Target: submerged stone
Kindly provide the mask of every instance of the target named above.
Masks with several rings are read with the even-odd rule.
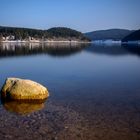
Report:
[[[5,82],[5,84],[4,84],[2,89],[1,92],[3,98],[7,98],[17,100],[43,100],[47,98],[48,98],[49,94],[48,90],[47,89],[47,88],[36,82],[30,80],[15,78],[8,78]]]
[[[4,101],[3,104],[4,108],[10,112],[16,113],[22,115],[27,115],[34,112],[41,110],[44,108],[44,103],[42,102],[43,103],[39,102],[28,102],[14,101]]]

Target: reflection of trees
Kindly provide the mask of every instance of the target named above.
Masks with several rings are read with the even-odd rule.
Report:
[[[49,42],[51,43],[4,43],[0,44],[0,57],[13,56],[27,55],[38,54],[44,53],[47,54],[54,56],[63,56],[72,55],[72,54],[80,52],[83,48],[85,48],[88,44],[71,43],[66,43],[62,42],[59,43],[55,42],[57,43],[52,42],[54,43]]]
[[[123,45],[123,46],[129,53],[134,54],[140,56],[140,46],[136,45]]]
[[[128,46],[120,45],[115,44],[107,46],[103,44],[101,45],[94,44],[90,44],[82,43],[84,44],[77,43],[59,42],[50,42],[48,43],[4,43],[0,44],[0,57],[19,56],[27,55],[46,54],[53,56],[68,56],[81,52],[83,49],[88,52],[96,54],[100,54],[117,56],[122,55],[134,54],[139,56],[140,54],[140,47],[136,46],[131,46],[133,45]]]
[[[97,45],[93,44],[89,47],[85,48],[86,51],[94,54],[98,54],[103,55],[101,54],[106,55],[114,55],[112,56],[126,55],[131,54],[140,55],[140,47],[138,46],[134,46],[130,45],[131,46],[125,46],[121,45],[119,46],[115,45],[117,46],[114,45],[110,46],[112,45],[108,46],[102,45]]]

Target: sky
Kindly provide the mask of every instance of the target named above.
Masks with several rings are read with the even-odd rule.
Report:
[[[47,29],[53,27],[67,27],[72,28],[78,30],[82,32],[86,32],[105,29],[118,28],[126,29],[135,30],[140,28],[140,0],[0,0],[0,26],[7,26],[22,27],[42,29]]]

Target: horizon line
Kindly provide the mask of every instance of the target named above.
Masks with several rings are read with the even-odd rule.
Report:
[[[77,29],[66,26],[56,26],[48,28],[44,29],[46,28],[42,29],[44,28],[32,27],[28,27],[18,26],[4,25],[0,25],[0,27],[4,27],[17,28],[31,29],[38,30],[43,30],[43,31],[53,28],[67,28],[72,29],[78,31],[82,33],[87,33],[99,31],[113,30],[124,30],[135,31],[140,29],[140,28],[136,29],[131,29],[125,28],[115,27],[102,29],[98,29],[89,31],[83,32]]]

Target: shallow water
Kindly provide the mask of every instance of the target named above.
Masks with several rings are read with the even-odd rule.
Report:
[[[140,73],[140,48],[135,46],[107,45],[83,44],[79,45],[73,44],[8,44],[0,44],[0,88],[7,77],[16,77],[30,79],[39,82],[47,87],[51,95],[45,103],[34,104],[11,102],[1,103],[0,108],[0,139],[17,139],[22,140],[26,139],[32,140],[32,139],[55,140],[103,140],[135,140],[140,139]]]

